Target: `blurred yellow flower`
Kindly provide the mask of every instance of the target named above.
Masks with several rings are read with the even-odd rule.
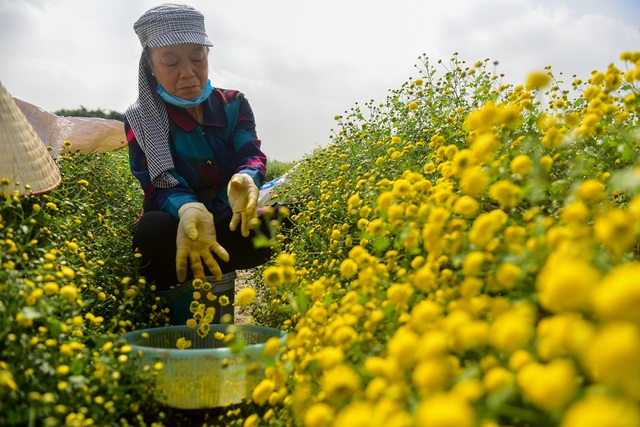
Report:
[[[534,320],[534,310],[528,305],[522,303],[513,308],[498,315],[490,326],[489,335],[489,341],[492,346],[502,352],[510,354],[519,349],[525,348],[528,344],[534,335],[534,330],[533,326]]]
[[[474,157],[478,162],[482,162],[489,163],[494,157],[495,152],[501,144],[500,140],[492,133],[482,133],[473,140],[470,145],[470,149],[473,151]]]
[[[420,401],[416,410],[417,424],[418,427],[471,427],[475,426],[475,411],[469,402],[453,393],[447,394],[436,394],[428,397]]]
[[[535,362],[529,363],[522,367],[517,374],[517,382],[524,395],[536,406],[549,413],[555,413],[565,406],[574,396],[578,387],[578,378],[576,370],[572,363],[567,359],[556,359],[545,365]]]
[[[520,267],[513,263],[509,262],[505,262],[498,265],[495,275],[496,282],[500,288],[509,290],[514,288],[518,283],[522,275],[522,271]]]
[[[464,275],[470,276],[477,275],[481,272],[482,266],[485,260],[485,256],[483,252],[479,251],[470,251],[466,256],[464,260],[463,265],[462,271]]]
[[[626,320],[640,323],[640,287],[638,281],[640,274],[640,263],[635,262],[627,264],[621,264],[610,271],[597,286],[592,295],[592,303],[596,313],[600,317],[604,319],[608,319]]]
[[[371,427],[371,423],[374,418],[374,407],[372,403],[366,401],[359,400],[350,403],[339,411],[336,417],[335,422],[331,425],[334,427]]]
[[[510,163],[510,170],[512,174],[522,175],[526,175],[532,169],[533,163],[532,159],[526,155],[522,154],[513,158]]]
[[[416,345],[418,341],[418,336],[416,333],[405,327],[400,327],[387,342],[387,347],[388,355],[393,358],[405,369],[410,370],[413,366],[415,362],[415,355]]]
[[[277,355],[280,349],[280,339],[277,337],[270,337],[265,343],[263,352],[268,356],[273,357]]]
[[[65,285],[59,290],[60,295],[64,297],[68,302],[73,302],[76,298],[78,291],[78,290],[75,286],[71,285]]]
[[[560,217],[564,223],[568,224],[575,223],[582,223],[586,221],[589,214],[589,210],[585,203],[581,201],[573,201],[562,208],[560,212]]]
[[[412,371],[411,378],[420,395],[427,396],[441,390],[447,382],[449,374],[448,370],[448,365],[444,359],[436,358],[428,358],[419,362]]]
[[[329,427],[333,421],[335,416],[335,412],[334,408],[327,404],[323,403],[316,403],[308,409],[304,417],[304,427]]]
[[[340,267],[340,273],[342,277],[349,279],[355,276],[358,270],[358,266],[356,262],[350,258],[346,258],[341,262]]]
[[[640,425],[640,410],[636,403],[626,401],[622,399],[601,394],[587,394],[587,395],[569,407],[563,415],[560,427],[636,427]]]
[[[640,379],[640,329],[637,324],[626,322],[614,322],[601,327],[596,333],[592,341],[583,356],[584,363],[591,377],[597,381],[620,383],[630,379],[638,383]]]
[[[575,195],[579,200],[588,201],[597,201],[603,198],[604,196],[605,185],[599,181],[592,179],[587,179],[581,183],[577,190]]]
[[[592,293],[600,278],[600,273],[586,260],[569,258],[562,254],[551,254],[536,279],[536,288],[538,292],[540,303],[542,307],[553,312],[561,312],[567,310],[588,310],[591,305]]]
[[[331,369],[344,361],[345,356],[341,348],[333,346],[325,346],[319,350],[315,357],[318,362],[319,366],[324,370]]]
[[[563,143],[564,139],[568,132],[568,128],[559,128],[555,126],[550,126],[545,132],[541,140],[542,146],[546,148],[551,149],[558,147]]]
[[[546,172],[550,171],[552,167],[554,162],[552,158],[548,156],[542,156],[539,161],[541,169]]]
[[[489,191],[489,196],[503,207],[510,208],[517,206],[519,204],[523,197],[521,188],[514,184],[506,180],[499,180],[490,186]]]
[[[320,384],[323,391],[328,395],[343,394],[350,395],[360,388],[361,384],[360,376],[349,366],[345,364],[340,364],[328,370],[323,373],[320,379]]]
[[[251,414],[245,419],[243,423],[243,427],[259,427],[260,423],[260,416],[257,414]]]
[[[538,90],[547,87],[551,82],[551,78],[546,71],[534,71],[528,75],[525,86],[529,90]]]
[[[408,301],[414,291],[409,283],[396,284],[398,283],[391,285],[387,291],[387,298],[389,301],[397,306],[402,306],[408,303]]]
[[[469,241],[479,249],[485,248],[495,236],[495,233],[502,228],[508,217],[504,211],[498,209],[488,212],[482,213],[475,219],[468,235]]]
[[[495,366],[487,370],[482,379],[482,383],[487,392],[491,394],[499,392],[503,388],[512,385],[514,382],[514,374],[505,368],[501,366]]]
[[[67,365],[58,365],[56,369],[56,373],[61,376],[67,375],[70,371],[70,367]]]
[[[489,179],[486,173],[480,167],[476,166],[467,169],[463,172],[460,181],[460,189],[463,194],[476,198],[482,196],[489,182]]]
[[[266,268],[263,273],[263,280],[267,286],[272,287],[278,287],[284,283],[284,274],[282,268],[278,266],[271,265]]]
[[[429,292],[434,291],[437,287],[436,275],[433,271],[430,266],[425,265],[417,270],[413,276],[412,283],[416,289],[420,290],[424,292]]]
[[[252,398],[253,402],[260,406],[264,406],[267,400],[275,388],[274,382],[270,379],[263,379],[254,389],[252,392]]]
[[[638,225],[633,219],[632,215],[619,208],[613,208],[596,218],[594,226],[594,230],[596,238],[607,247],[613,251],[616,256],[622,255],[625,251],[629,250],[633,243],[636,242],[638,235]]]
[[[256,296],[256,292],[254,288],[250,286],[247,286],[239,291],[236,297],[237,304],[241,307],[246,307],[254,302]]]
[[[587,347],[590,343],[594,333],[594,327],[590,322],[582,318],[578,313],[572,312],[568,312],[542,318],[537,326],[537,339],[538,337],[537,349],[538,355],[544,360],[550,360],[556,357],[561,357],[571,355],[576,356],[580,356],[585,352]]]
[[[399,179],[393,182],[393,188],[392,192],[394,196],[400,199],[407,197],[410,193],[412,189],[412,186],[410,182],[404,179]]]
[[[479,209],[480,205],[477,200],[470,196],[464,195],[456,200],[453,206],[454,213],[467,217],[471,217],[475,215]]]

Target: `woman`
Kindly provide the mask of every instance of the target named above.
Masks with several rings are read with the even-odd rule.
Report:
[[[188,5],[165,4],[150,9],[133,25],[143,48],[139,69],[139,93],[137,101],[125,112],[125,127],[130,155],[130,168],[144,190],[143,214],[140,218],[133,239],[133,245],[141,254],[141,271],[148,281],[155,282],[158,291],[162,292],[193,277],[204,280],[208,275],[219,281],[225,273],[235,276],[235,270],[254,267],[263,263],[272,255],[269,248],[253,248],[254,226],[258,223],[257,200],[266,169],[266,157],[260,149],[261,143],[257,137],[253,113],[243,94],[237,91],[213,88],[208,77],[208,54],[211,43],[206,34],[203,14]],[[235,291],[232,287],[224,292],[232,302]],[[262,221],[262,231],[267,232],[266,221]]]

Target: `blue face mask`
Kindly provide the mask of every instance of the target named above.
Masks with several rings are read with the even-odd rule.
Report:
[[[156,91],[164,101],[181,108],[192,108],[198,105],[204,101],[209,97],[214,89],[209,79],[206,84],[199,96],[192,100],[188,100],[171,95],[167,92],[162,85],[158,83],[157,89]]]

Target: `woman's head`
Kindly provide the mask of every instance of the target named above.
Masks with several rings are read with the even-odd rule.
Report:
[[[200,12],[188,5],[172,4],[163,4],[150,9],[135,22],[134,29],[140,40],[143,50],[143,58],[144,64],[162,87],[171,95],[184,99],[193,99],[201,93],[208,80],[208,47],[212,45],[206,33],[204,23],[204,17]]]

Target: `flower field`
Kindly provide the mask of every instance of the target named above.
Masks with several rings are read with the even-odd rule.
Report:
[[[0,306],[0,426],[68,425],[73,426],[104,425],[139,425],[146,411],[153,411],[154,403],[150,386],[154,371],[142,372],[129,363],[127,348],[116,342],[121,333],[136,328],[164,325],[166,317],[161,307],[157,307],[145,282],[135,277],[135,259],[131,250],[131,231],[139,211],[139,186],[131,179],[125,150],[112,153],[85,155],[64,155],[57,159],[63,175],[63,182],[50,193],[37,196],[6,196],[0,203]],[[10,182],[3,180],[3,192],[10,193]]]
[[[357,106],[337,119],[340,126],[329,147],[317,151],[295,170],[282,197],[306,194],[305,207],[294,217],[295,233],[283,242],[283,253],[264,270],[263,305],[256,310],[258,320],[290,330],[280,365],[253,393],[254,401],[266,410],[247,419],[244,425],[371,426],[469,427],[474,426],[640,426],[640,264],[638,260],[638,234],[640,230],[640,174],[638,170],[640,53],[621,55],[628,69],[609,68],[592,74],[588,80],[557,81],[550,69],[532,74],[523,86],[508,86],[487,70],[487,61],[468,66],[456,57],[432,67],[424,57],[420,76],[392,92],[385,103]]]
[[[339,117],[331,143],[303,158],[274,197],[281,200],[299,197],[299,209],[293,211],[293,228],[275,236],[280,255],[255,272],[257,297],[245,290],[239,299],[258,324],[288,330],[287,342],[248,402],[206,422],[239,426],[306,426],[491,427],[495,426],[640,427],[640,177],[639,164],[640,53],[622,53],[623,69],[610,66],[584,80],[554,76],[551,67],[532,75],[521,86],[505,85],[486,60],[470,65],[456,56],[433,65],[422,56],[418,75],[390,93],[386,101],[357,105]],[[0,425],[171,425],[153,398],[153,380],[162,366],[135,367],[129,349],[116,338],[128,330],[165,325],[167,312],[153,299],[152,287],[135,274],[136,259],[129,248],[131,231],[139,209],[139,189],[129,173],[125,151],[97,155],[60,157],[63,183],[48,195],[7,197],[0,203],[0,343]]]

